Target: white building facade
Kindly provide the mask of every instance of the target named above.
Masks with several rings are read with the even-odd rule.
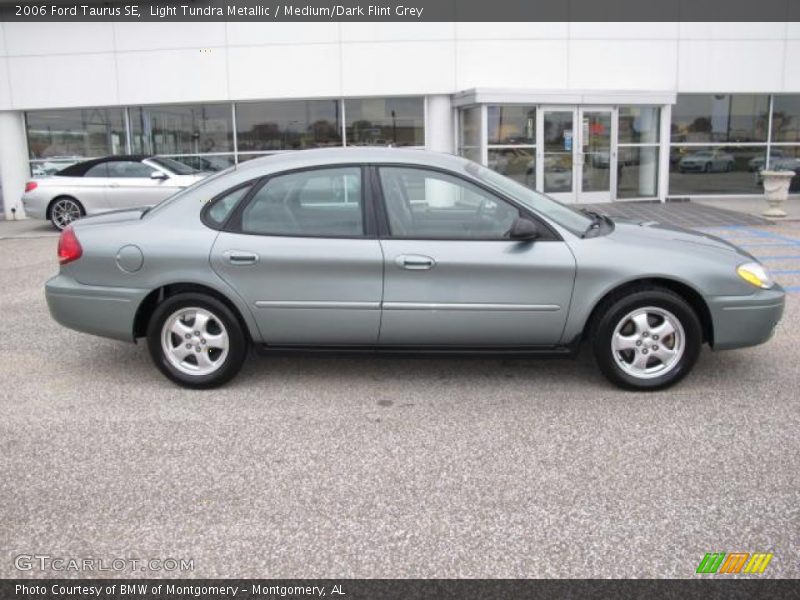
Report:
[[[242,23],[4,23],[0,23],[0,176],[6,217],[23,217],[20,197],[26,181],[81,159],[112,154],[158,154],[172,156],[200,169],[212,170],[263,155],[320,146],[379,145],[411,146],[462,154],[566,202],[599,202],[761,194],[759,170],[800,166],[800,23],[451,23]]]

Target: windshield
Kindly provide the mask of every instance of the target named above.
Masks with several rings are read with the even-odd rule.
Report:
[[[590,217],[558,202],[515,181],[487,168],[472,163],[467,166],[467,172],[476,177],[488,185],[531,208],[535,212],[553,221],[577,235],[582,235],[593,221]]]
[[[200,173],[200,171],[189,166],[183,163],[167,157],[153,157],[149,160],[167,169],[177,175],[191,175]]]
[[[214,174],[199,180],[185,188],[168,197],[152,207],[148,209],[143,213],[142,218],[146,215],[155,213],[174,201],[188,193],[194,191],[199,187],[211,182],[235,170],[236,166],[232,166],[227,169],[214,173]]]

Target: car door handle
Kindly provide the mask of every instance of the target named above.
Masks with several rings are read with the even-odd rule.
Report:
[[[400,255],[395,259],[395,263],[398,267],[410,270],[428,270],[435,266],[435,260],[430,257],[422,255]]]
[[[111,183],[110,182],[109,187],[113,188],[117,188],[121,186],[120,185],[119,183]]]
[[[258,255],[249,252],[237,251],[225,251],[224,254],[230,264],[240,266],[251,265],[258,262]]]

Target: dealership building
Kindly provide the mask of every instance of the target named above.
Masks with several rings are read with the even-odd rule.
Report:
[[[766,167],[793,169],[800,165],[800,23],[634,23],[547,22],[543,23],[131,22],[56,23],[0,22],[0,181],[6,218],[23,216],[20,196],[30,176],[46,176],[81,159],[112,154],[156,154],[176,157],[197,169],[212,170],[274,153],[320,147],[376,145],[414,147],[463,155],[566,202],[594,202],[718,197],[723,206],[726,198],[761,194],[759,171]]]

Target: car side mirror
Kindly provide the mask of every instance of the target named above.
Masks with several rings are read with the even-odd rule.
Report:
[[[524,217],[517,217],[513,222],[510,230],[509,231],[509,237],[514,240],[525,240],[530,241],[539,237],[539,233],[537,225],[534,221]]]
[[[168,179],[168,175],[165,173],[161,171],[153,171],[150,176],[151,179],[156,180],[164,180]]]

